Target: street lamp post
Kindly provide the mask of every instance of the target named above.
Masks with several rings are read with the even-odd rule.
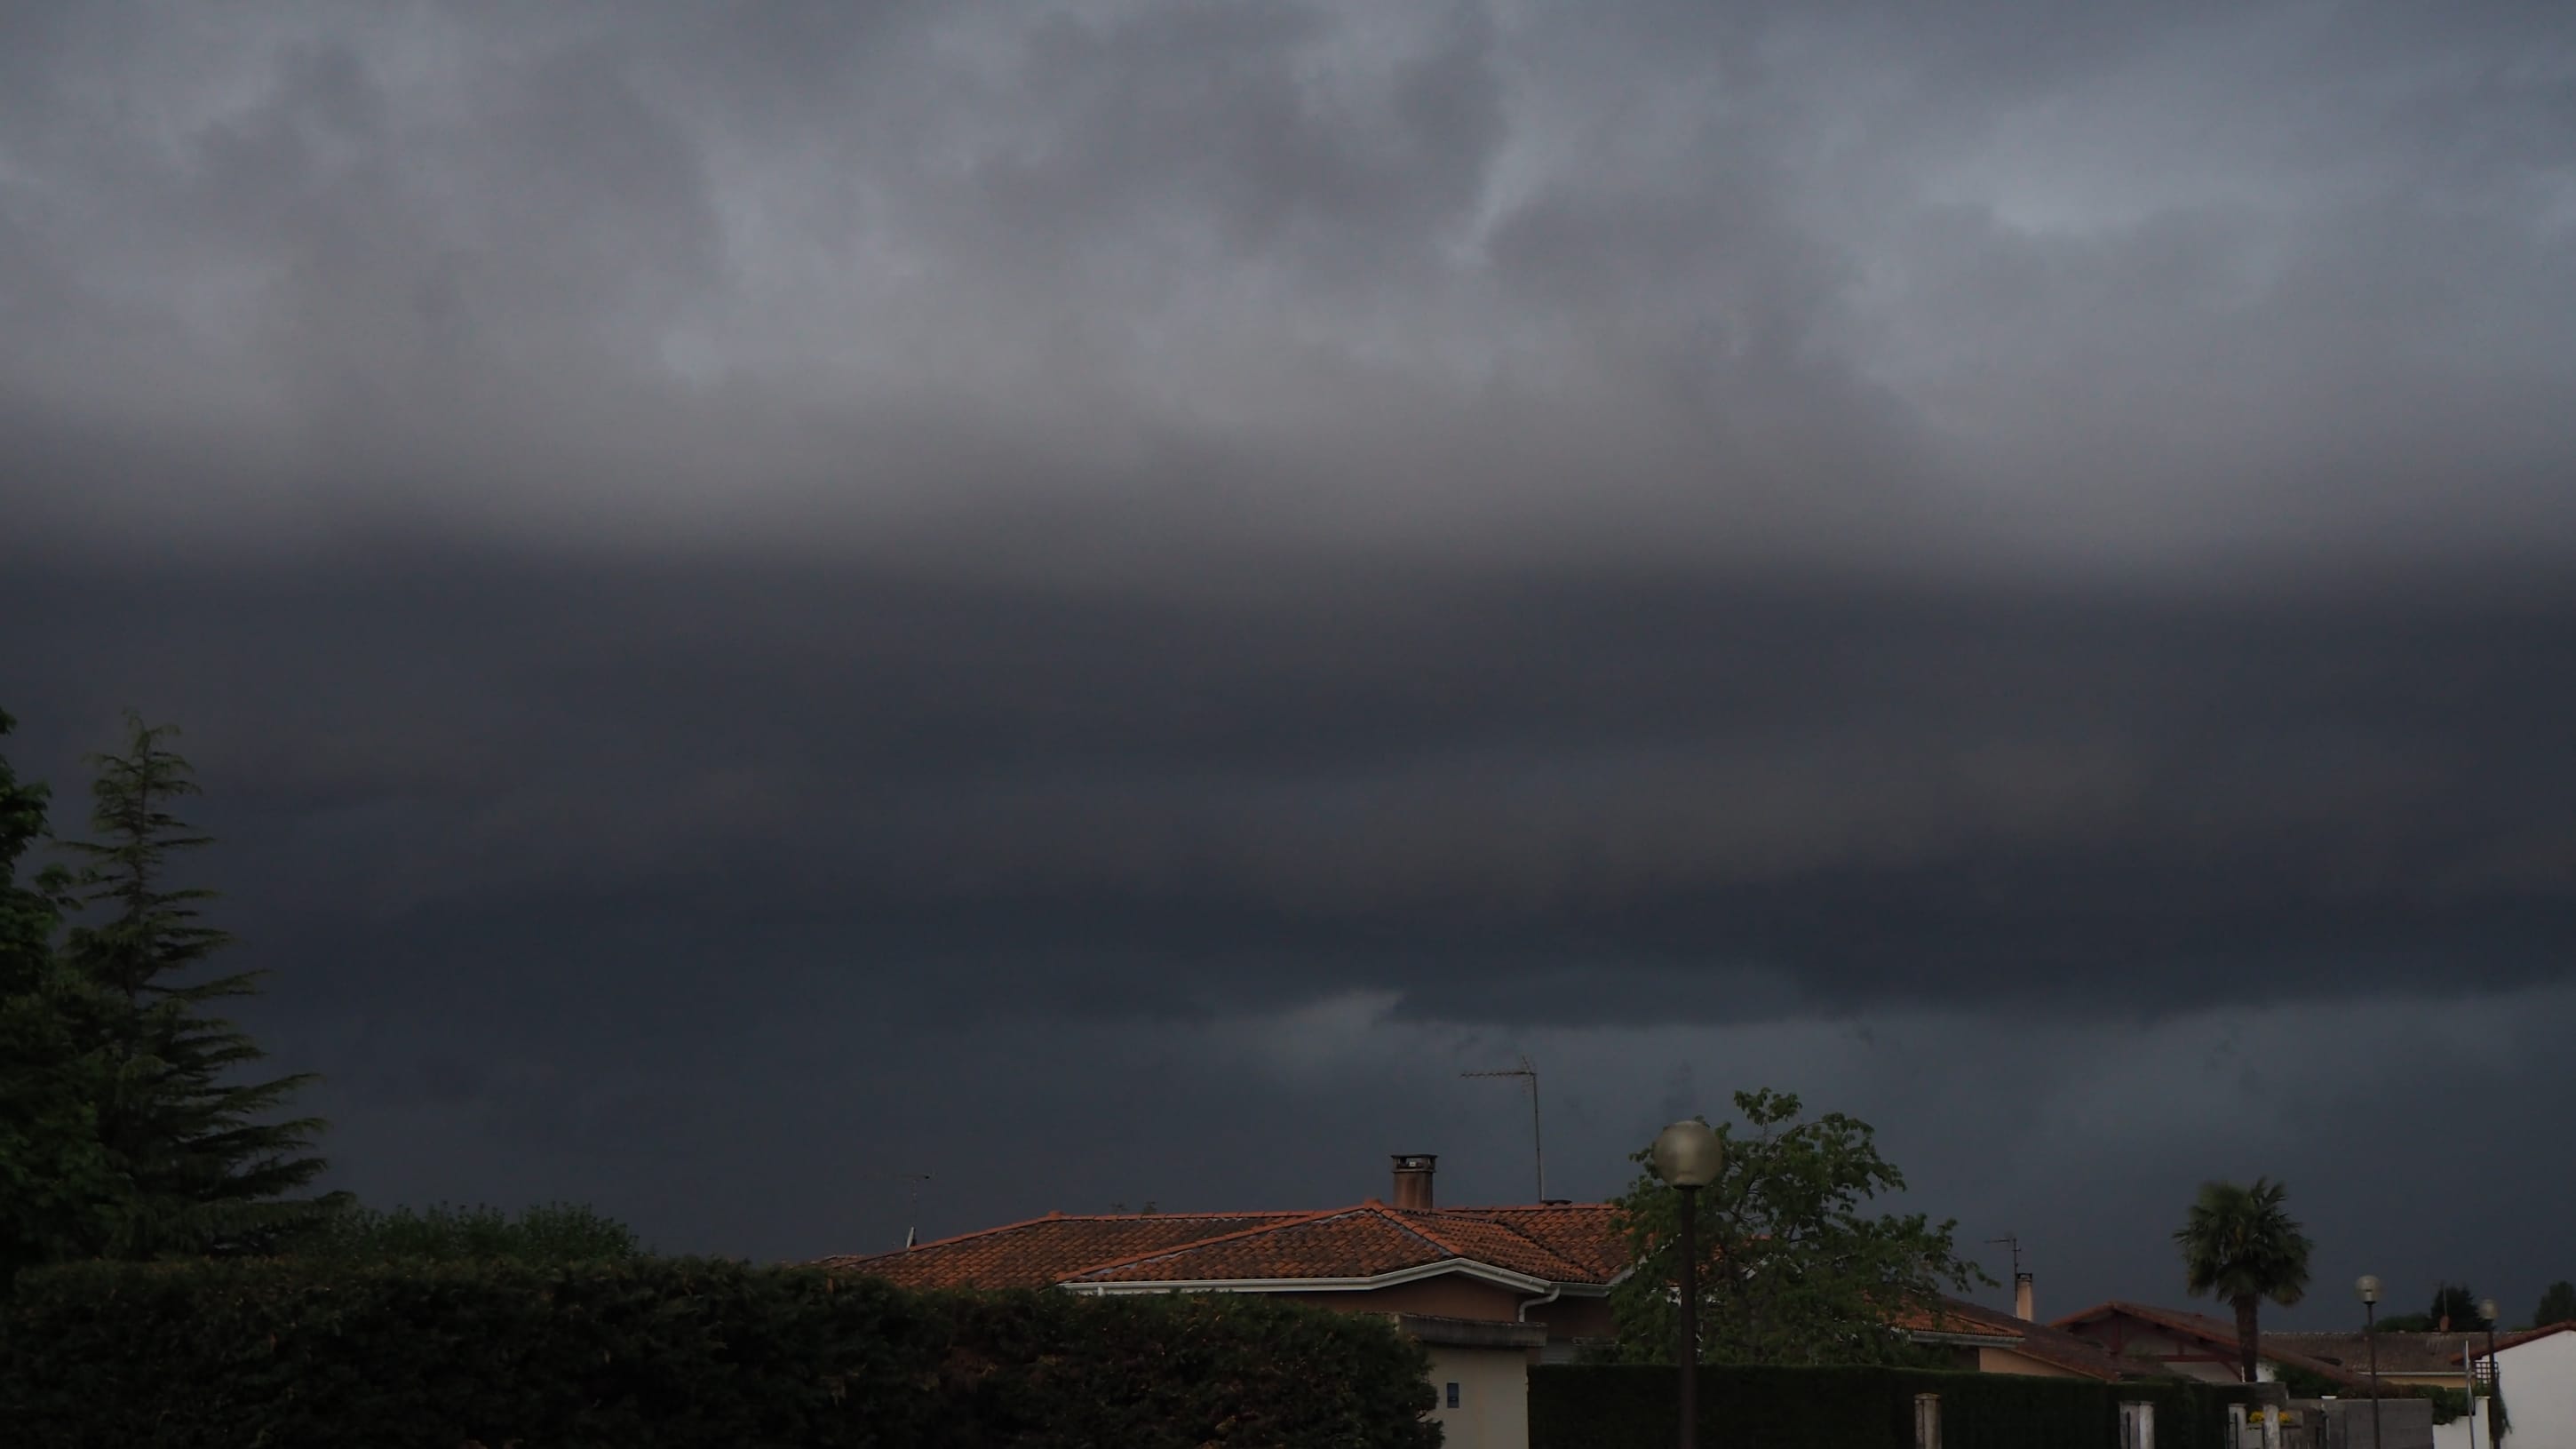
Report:
[[[1680,1449],[1696,1449],[1696,1368],[1699,1355],[1696,1274],[1696,1200],[1698,1191],[1716,1181],[1723,1166],[1723,1140],[1703,1122],[1693,1119],[1672,1123],[1657,1136],[1649,1152],[1650,1167],[1659,1179],[1678,1190],[1680,1226],[1676,1244],[1679,1254],[1679,1330],[1676,1353],[1679,1376],[1679,1443]]]
[[[2501,1447],[2500,1364],[2496,1357],[2496,1332],[2500,1315],[2497,1301],[2489,1297],[2481,1302],[2480,1313],[2485,1322],[2489,1373],[2489,1440],[2491,1446]]]
[[[2375,1275],[2364,1275],[2357,1280],[2356,1291],[2365,1308],[2366,1325],[2365,1330],[2372,1404],[2372,1449],[2384,1449],[2379,1379],[2376,1360],[2375,1306],[2381,1295],[2381,1282]]]

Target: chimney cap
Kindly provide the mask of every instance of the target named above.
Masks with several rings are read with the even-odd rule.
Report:
[[[1434,1182],[1436,1175],[1436,1154],[1391,1154],[1393,1166],[1394,1205],[1398,1210],[1427,1211],[1434,1207]]]

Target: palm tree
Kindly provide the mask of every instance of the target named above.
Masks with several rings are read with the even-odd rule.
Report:
[[[2214,1296],[2231,1304],[2235,1311],[2242,1380],[2255,1382],[2259,1339],[2257,1304],[2266,1298],[2286,1308],[2299,1302],[2307,1284],[2311,1241],[2284,1210],[2285,1186],[2258,1177],[2251,1187],[2221,1181],[2204,1184],[2183,1228],[2173,1234],[2186,1263],[2188,1291],[2195,1296]]]

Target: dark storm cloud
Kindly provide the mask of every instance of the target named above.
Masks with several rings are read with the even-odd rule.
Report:
[[[2446,1130],[2441,1107],[2375,1085],[2443,1050],[2478,1058],[2482,1094],[2558,1110],[2565,942],[2576,936],[2571,571],[2576,562],[2574,11],[2552,5],[1127,4],[544,8],[454,2],[375,7],[15,5],[0,26],[0,702],[27,722],[12,755],[66,785],[125,703],[188,726],[231,923],[280,977],[257,1025],[282,1058],[325,1070],[344,1172],[372,1196],[597,1196],[675,1244],[818,1253],[895,1241],[893,1169],[938,1171],[930,1227],[1121,1199],[1230,1208],[1377,1191],[1375,1153],[1439,1146],[1470,1196],[1517,1194],[1519,1143],[1450,1074],[1526,1048],[1548,1061],[1571,1192],[1602,1193],[1654,1122],[1766,1080],[1881,1120],[1933,1206],[1983,1233],[2060,1223],[2050,1282],[2155,1298],[2166,1201],[2242,1161],[2352,1198],[2357,1150]],[[2426,1190],[2322,1236],[2395,1276],[2386,1240],[2471,1249]],[[2009,1150],[1963,1140],[1956,1122],[2028,1124]]]
[[[239,887],[317,935],[399,941],[383,953],[514,975],[517,949],[545,956],[568,1000],[604,984],[586,974],[658,957],[683,970],[730,956],[876,979],[888,1003],[1156,1014],[1231,1009],[1350,989],[1392,989],[1435,1016],[1619,1020],[1684,983],[1701,1014],[2031,997],[2155,1013],[2147,976],[2189,1001],[2370,993],[2442,968],[2462,984],[2495,990],[2554,973],[2576,922],[2576,868],[2559,827],[2576,798],[2563,753],[2576,695],[2540,664],[2576,648],[2566,597],[2470,590],[2197,600],[1726,584],[1690,579],[1316,574],[1318,597],[1178,608],[1106,590],[980,588],[836,578],[823,571],[664,571],[412,554],[326,575],[35,578],[9,599],[16,619],[83,597],[62,630],[12,631],[33,688],[91,722],[136,690],[189,724],[247,859]]]

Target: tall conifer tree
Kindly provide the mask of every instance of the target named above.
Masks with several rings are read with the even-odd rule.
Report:
[[[142,1258],[264,1252],[346,1203],[346,1194],[295,1198],[326,1166],[310,1147],[326,1125],[319,1117],[275,1118],[313,1074],[242,1080],[266,1055],[241,1029],[209,1010],[222,1000],[256,994],[263,972],[199,973],[232,939],[200,918],[211,891],[173,886],[168,869],[172,854],[208,843],[173,812],[181,799],[197,792],[189,765],[163,744],[175,731],[130,717],[123,749],[94,758],[92,840],[70,846],[84,862],[71,884],[88,921],[68,931],[62,954],[79,981],[118,1004],[103,1042],[115,1070],[98,1113],[98,1138],[128,1190],[88,1251],[105,1257]]]

